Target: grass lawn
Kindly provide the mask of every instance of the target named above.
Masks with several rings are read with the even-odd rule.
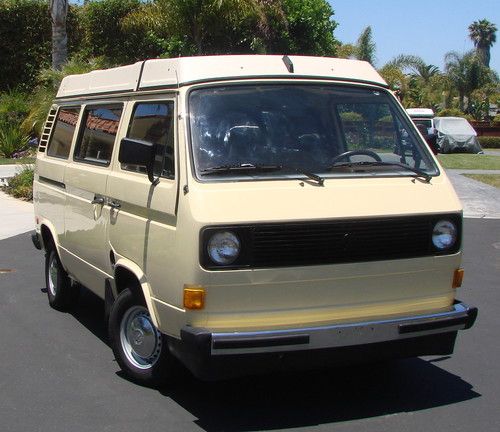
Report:
[[[35,158],[17,158],[19,159],[2,158],[0,156],[0,165],[19,164],[31,164],[35,162]]]
[[[492,174],[462,174],[465,176],[473,179],[487,184],[493,186],[497,188],[500,188],[500,175]]]
[[[475,169],[496,170],[500,170],[500,156],[471,154],[441,154],[437,156],[444,168],[455,169]]]

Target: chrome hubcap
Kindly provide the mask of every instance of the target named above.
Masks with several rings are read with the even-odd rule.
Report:
[[[121,322],[120,329],[120,339],[123,350],[128,360],[136,367],[142,369],[146,369],[150,368],[155,364],[159,357],[162,342],[160,332],[156,329],[146,308],[142,306],[134,306],[126,311]]]
[[[57,285],[58,281],[58,265],[57,260],[53,254],[52,258],[49,264],[48,275],[48,287],[52,296],[56,296]]]

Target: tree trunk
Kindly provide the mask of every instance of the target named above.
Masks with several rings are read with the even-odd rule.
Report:
[[[477,50],[478,55],[481,60],[482,64],[486,67],[489,68],[490,60],[490,48],[488,47],[478,47]]]
[[[68,0],[50,0],[49,2],[52,24],[52,67],[57,70],[61,69],[62,65],[66,63],[67,59],[67,40],[66,21],[68,9]]]

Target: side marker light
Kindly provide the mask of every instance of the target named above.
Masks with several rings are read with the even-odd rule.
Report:
[[[464,273],[464,269],[456,269],[454,273],[452,289],[453,288],[455,289],[461,287],[463,281]]]
[[[188,285],[184,285],[183,304],[185,309],[195,310],[199,310],[204,308],[205,298],[205,289],[199,286]]]

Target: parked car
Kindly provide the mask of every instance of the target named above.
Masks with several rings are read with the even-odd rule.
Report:
[[[466,119],[459,117],[436,117],[434,120],[435,127],[437,131],[437,144],[441,153],[483,153],[475,130]]]
[[[446,175],[380,75],[367,62],[303,56],[211,56],[149,60],[127,66],[65,77],[49,114],[38,149],[34,185],[36,231],[32,241],[46,252],[45,273],[49,305],[67,311],[77,300],[78,287],[84,285],[104,300],[110,343],[119,366],[132,379],[151,386],[176,377],[179,361],[198,377],[208,379],[287,368],[313,368],[376,359],[452,353],[458,331],[472,327],[478,310],[455,299],[462,279],[462,207]]]

